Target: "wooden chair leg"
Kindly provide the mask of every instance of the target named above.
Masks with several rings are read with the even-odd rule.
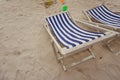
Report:
[[[89,56],[84,58],[81,60],[77,62],[75,62],[71,64],[70,64],[68,68],[70,68],[82,63],[91,59],[95,58],[94,54],[90,48],[88,50],[90,54]]]
[[[59,61],[61,62],[64,72],[65,71],[66,73],[67,69],[67,68],[64,63],[64,59],[63,59]]]
[[[110,51],[116,55],[119,55],[120,53],[120,51],[116,52],[115,51],[110,45],[110,43],[114,41],[116,39],[118,39],[118,37],[114,37],[116,38],[113,38],[106,43],[107,46]]]

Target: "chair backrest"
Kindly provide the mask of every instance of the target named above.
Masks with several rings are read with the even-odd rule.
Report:
[[[101,5],[99,6],[94,8],[87,11],[87,13],[93,17],[95,19],[100,22],[105,24],[114,26],[119,27],[120,27],[120,15],[116,14],[108,9],[105,5]]]
[[[66,47],[67,48],[76,47],[74,46],[78,45],[88,42],[104,35],[103,33],[91,32],[83,29],[79,27],[73,22],[69,16],[68,12],[65,12],[52,16],[46,18],[47,22],[49,23],[52,30],[56,36],[59,42],[63,44],[62,45]]]

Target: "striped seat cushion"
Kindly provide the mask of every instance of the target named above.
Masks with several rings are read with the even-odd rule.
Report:
[[[50,25],[51,28],[61,44],[67,48],[71,48],[81,44],[86,43],[90,41],[100,37],[105,35],[103,33],[91,32],[83,29],[74,24],[70,18],[69,19],[68,12],[65,12],[63,13],[49,17],[46,18],[46,19]]]
[[[106,6],[102,5],[100,6],[99,6],[90,10],[87,11],[88,14],[92,16],[92,17],[98,21],[100,21],[102,23],[110,25],[117,27],[120,27],[120,15],[116,14],[109,10]]]

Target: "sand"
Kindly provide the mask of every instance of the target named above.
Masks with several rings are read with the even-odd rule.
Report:
[[[61,67],[59,63],[57,63],[50,41],[50,38],[46,31],[43,27],[44,23],[44,17],[61,11],[62,4],[57,0],[57,3],[54,4],[48,8],[45,8],[42,0],[0,0],[0,80],[119,80],[120,78],[120,56],[116,56],[112,54],[109,50],[100,44],[100,48],[95,48],[94,50],[96,54],[96,60],[91,60],[85,63],[79,65],[74,69],[67,72],[64,72]],[[102,0],[65,0],[65,5],[67,5],[72,16],[76,19],[81,20],[85,19],[85,17],[82,12],[83,10],[91,8],[96,6],[102,3]],[[106,0],[105,3],[111,10],[116,11],[120,11],[120,0]],[[102,55],[103,59],[99,59]]]

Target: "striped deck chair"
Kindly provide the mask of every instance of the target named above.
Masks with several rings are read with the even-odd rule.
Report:
[[[117,30],[119,31],[120,29],[120,14],[113,12],[106,7],[106,6],[102,4],[102,5],[96,7],[89,10],[84,11],[85,14],[89,20],[90,21],[94,23],[95,22],[96,24],[97,22],[99,26],[100,25],[105,28]]]
[[[60,61],[63,67],[63,68],[65,71],[69,69],[69,68],[79,64],[93,58],[95,58],[95,57],[92,51],[91,52],[91,47],[95,44],[104,40],[109,39],[116,36],[117,34],[117,33],[106,29],[97,27],[97,28],[93,25],[82,22],[79,22],[82,24],[86,26],[90,26],[89,27],[101,30],[103,32],[92,32],[88,30],[86,30],[82,28],[81,28],[75,24],[74,20],[73,20],[68,12],[61,12],[63,13],[59,13],[51,16],[46,17],[46,23],[44,27],[45,27],[51,38],[54,50],[55,51],[57,60]],[[85,51],[83,50],[88,50],[90,53],[91,54],[87,57],[86,57],[80,61],[74,62],[68,65],[69,64],[65,64],[64,59],[69,56],[71,56],[79,52]]]
[[[99,25],[101,27],[109,29],[116,31],[120,33],[120,14],[110,11],[106,6],[102,4],[102,5],[96,7],[89,10],[84,11],[84,12],[90,23],[97,25]],[[112,40],[118,39],[119,36],[118,34],[118,37],[114,38],[114,39],[107,42],[107,45],[111,52],[117,54],[117,55],[120,54],[120,51],[116,52],[117,51],[113,50],[109,44],[112,42],[114,41]]]

